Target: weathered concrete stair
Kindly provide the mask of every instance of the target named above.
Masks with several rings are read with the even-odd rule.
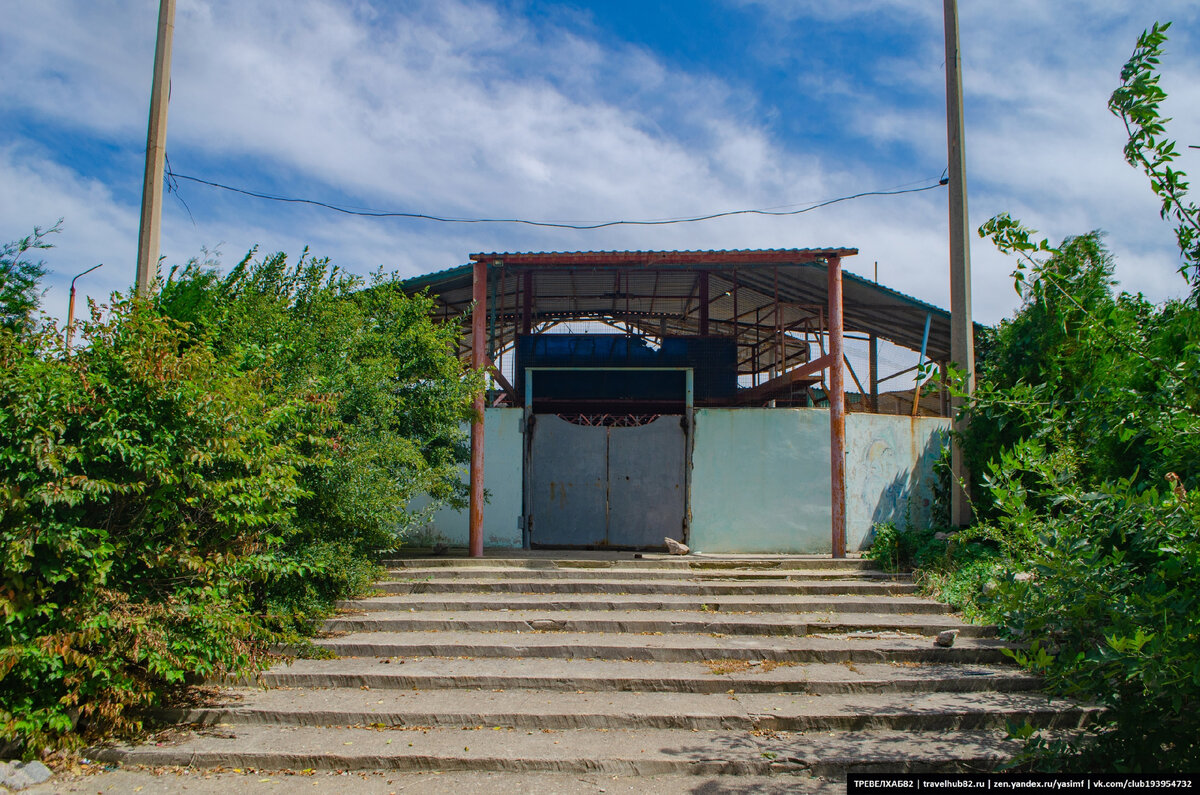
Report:
[[[843,774],[849,771],[959,770],[989,768],[1014,750],[1002,730],[1009,721],[1070,730],[1088,720],[1093,709],[1040,695],[1036,679],[1007,664],[993,628],[966,625],[943,606],[915,595],[911,581],[873,570],[867,561],[820,558],[675,558],[615,553],[582,557],[429,558],[392,561],[379,597],[345,602],[317,643],[337,657],[276,665],[256,683],[233,683],[211,704],[162,716],[198,728],[179,744],[94,749],[95,758],[151,764],[277,768],[598,772],[618,774]],[[935,646],[933,636],[947,628],[961,631],[951,648]]]

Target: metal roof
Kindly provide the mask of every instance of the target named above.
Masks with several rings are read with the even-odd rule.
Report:
[[[481,253],[469,255],[473,261],[487,263],[489,274],[489,316],[495,315],[499,345],[507,344],[515,334],[521,314],[523,274],[533,272],[533,322],[584,319],[613,319],[628,323],[648,334],[694,335],[699,333],[699,272],[707,272],[709,283],[709,333],[739,338],[739,345],[755,357],[742,371],[770,364],[770,352],[759,353],[780,326],[793,332],[823,327],[827,304],[826,258],[857,254],[854,248],[810,248],[796,249],[712,251],[637,251]],[[936,362],[950,359],[950,317],[948,311],[861,277],[843,271],[844,320],[846,332],[870,334],[914,350],[920,350],[927,315],[931,319],[927,355]],[[406,280],[401,287],[410,294],[428,288],[447,318],[461,315],[472,304],[472,263]],[[807,349],[799,340],[786,341],[785,368],[802,359]]]
[[[821,260],[833,256],[843,257],[856,255],[859,250],[850,248],[821,248],[817,249],[763,249],[668,251],[603,251],[479,253],[469,255],[470,260],[515,265],[630,267],[654,268],[659,267],[706,267],[799,264]]]

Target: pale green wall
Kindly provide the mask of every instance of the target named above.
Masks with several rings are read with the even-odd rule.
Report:
[[[929,524],[934,478],[932,468],[948,438],[950,419],[852,413],[847,416],[846,440],[847,528],[847,549],[861,550],[870,544],[874,523],[893,522],[899,527],[925,527]]]
[[[486,408],[485,413],[484,485],[489,497],[484,507],[483,546],[491,548],[520,548],[522,544],[522,532],[517,521],[522,514],[523,466],[523,439],[520,426],[523,413],[521,408]],[[469,530],[468,512],[444,508],[434,513],[425,527],[426,535],[452,546],[467,546]],[[468,480],[468,469],[462,469],[464,483]]]
[[[766,552],[817,553],[830,551],[829,413],[820,409],[743,409],[702,409],[696,411],[691,486],[691,516],[690,547],[699,552]]]
[[[822,409],[738,409],[700,409],[696,411],[690,491],[691,526],[688,543],[699,553],[830,553],[829,411]],[[851,413],[847,415],[847,549],[858,550],[869,544],[873,523],[887,521],[923,527],[928,521],[933,464],[945,442],[949,419]],[[484,510],[484,544],[492,548],[520,548],[523,540],[517,518],[522,514],[523,452],[521,409],[491,408],[485,411],[485,486],[490,496]],[[465,546],[469,537],[467,513],[444,509],[435,513],[425,528],[428,535],[451,545]]]
[[[831,551],[830,459],[829,414],[827,409],[706,409],[697,411],[691,487],[691,547],[700,552],[753,553],[757,552],[826,553]],[[928,522],[933,463],[944,445],[948,419],[851,413],[847,415],[846,461],[847,549],[859,550],[869,544],[873,523],[887,521],[922,526]]]

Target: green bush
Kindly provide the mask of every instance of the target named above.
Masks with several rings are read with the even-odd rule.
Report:
[[[1032,644],[1029,651],[1018,655],[1018,661],[1045,674],[1055,691],[1102,703],[1109,711],[1062,763],[1076,770],[1113,769],[1130,772],[1192,771],[1200,767],[1200,548],[1200,509],[1190,500],[1160,495],[1154,488],[1139,492],[1131,481],[1121,481],[1094,492],[1062,491],[1055,516],[1046,521],[1037,550],[1025,560],[1033,580],[1003,580],[993,609],[1010,635]]]
[[[1183,493],[1196,482],[1195,462],[1200,456],[1200,310],[1180,300],[1153,307],[1139,296],[1112,295],[1111,262],[1095,234],[1069,240],[1057,248],[1029,242],[1029,233],[1004,215],[985,226],[1003,250],[1018,252],[1027,259],[1017,282],[1025,301],[1015,318],[1002,324],[987,345],[963,443],[976,468],[979,522],[960,535],[997,551],[990,572],[964,566],[951,578],[970,613],[998,622],[1005,633],[1031,646],[1017,660],[1045,674],[1054,691],[1105,704],[1109,711],[1087,736],[1074,744],[1053,743],[1024,727],[1031,763],[1040,767],[1151,772],[1190,770],[1199,765],[1200,648],[1195,617],[1200,583],[1200,526],[1194,505],[1185,497],[1160,495],[1159,487],[1173,478]]]
[[[377,276],[371,288],[306,255],[293,267],[280,255],[242,263],[227,276],[195,263],[172,275],[152,301],[118,296],[78,326],[73,353],[64,350],[61,329],[35,316],[41,267],[22,258],[44,242],[38,233],[0,255],[0,615],[0,744],[26,754],[138,729],[145,710],[205,676],[247,676],[267,664],[266,643],[303,638],[339,599],[367,590],[378,572],[375,555],[400,543],[412,520],[407,503],[418,492],[443,501],[462,500],[458,464],[465,456],[462,423],[470,417],[470,398],[480,379],[459,364],[454,327],[433,324],[430,299],[405,297],[391,277]]]
[[[268,368],[275,374],[269,390],[281,400],[321,395],[335,423],[327,435],[333,450],[321,466],[303,468],[298,477],[305,490],[292,531],[285,539],[285,553],[303,572],[262,584],[258,595],[260,606],[282,627],[302,627],[332,607],[335,600],[367,587],[378,572],[366,562],[398,545],[423,517],[408,510],[411,499],[421,493],[461,507],[465,496],[459,469],[469,453],[463,426],[471,419],[471,398],[481,379],[465,372],[457,356],[457,329],[452,325],[433,322],[434,301],[425,296],[409,297],[399,290],[396,276],[377,273],[365,290],[363,281],[305,253],[292,265],[282,253],[255,260],[252,252],[224,277],[210,266],[195,261],[169,275],[155,301],[163,313],[188,323],[194,334],[250,369]]]
[[[250,609],[250,584],[274,578],[291,566],[279,555],[283,535],[304,492],[297,475],[319,457],[298,453],[298,443],[327,425],[321,406],[300,400],[268,401],[261,373],[241,371],[142,302],[117,300],[102,320],[86,321],[77,337],[80,353],[67,357],[55,327],[23,335],[0,331],[0,608],[4,617],[0,655],[0,738],[32,751],[72,737],[72,728],[87,736],[138,727],[130,708],[156,704],[166,691],[195,677],[247,672],[262,664],[262,628]]]

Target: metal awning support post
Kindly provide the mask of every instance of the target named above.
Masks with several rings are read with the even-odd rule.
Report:
[[[522,299],[521,322],[521,333],[525,335],[530,335],[532,328],[533,294],[533,272],[528,270],[523,273],[522,280]]]
[[[844,354],[844,336],[841,261],[840,257],[830,257],[827,262],[828,282],[828,323],[830,365],[829,370],[829,390],[831,441],[831,463],[832,554],[833,558],[844,558],[846,554],[845,434],[845,400],[843,360]]]
[[[469,507],[469,557],[483,557],[484,457],[484,420],[485,392],[482,388],[474,397],[474,409],[471,427],[471,453],[469,477],[470,488]],[[471,366],[474,370],[483,370],[486,361],[485,349],[487,310],[487,266],[485,262],[475,261],[473,272],[472,350]]]
[[[879,383],[878,372],[878,337],[872,333],[869,337],[869,382],[871,411],[874,413],[879,413],[879,398],[878,387]]]
[[[919,403],[921,387],[922,383],[921,378],[921,369],[925,363],[926,359],[928,342],[931,324],[931,313],[926,313],[925,322],[923,335],[915,379],[915,383],[912,409],[911,416],[918,416],[919,410]]]

